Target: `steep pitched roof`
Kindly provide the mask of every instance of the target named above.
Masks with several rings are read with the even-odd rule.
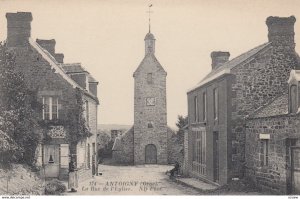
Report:
[[[167,74],[167,73],[157,59],[153,53],[148,53],[148,55],[147,53],[141,62],[138,67],[135,71],[133,75],[134,77],[135,75],[135,74],[139,72],[143,65],[147,63],[145,62],[150,62],[154,63],[157,68]]]
[[[95,96],[91,93],[87,91],[75,82],[67,73],[63,68],[61,63],[60,65],[56,60],[48,51],[43,48],[35,41],[31,38],[29,38],[29,42],[32,47],[48,62],[51,67],[51,69],[55,69],[55,73],[57,73],[61,75],[73,88],[78,88],[82,90],[85,94],[91,97],[97,101],[97,103],[99,103],[97,97],[98,96]]]
[[[29,37],[29,42],[34,49],[37,50],[37,51],[50,65],[52,69],[55,69],[55,72],[60,74],[63,78],[75,88],[77,87],[83,90],[85,90],[77,84],[72,78],[65,73],[65,72],[59,65],[55,59],[47,50],[43,49],[40,45],[30,38]]]
[[[270,117],[275,116],[288,114],[288,93],[286,93],[276,98],[271,102],[267,105],[255,111],[255,113],[248,117],[251,118],[257,118]]]
[[[86,69],[80,64],[82,63],[68,63],[66,64],[62,64],[62,68],[67,72],[65,73],[77,73],[84,72],[88,73]]]
[[[229,74],[231,73],[231,69],[240,64],[244,62],[254,56],[261,51],[266,48],[272,45],[269,44],[271,43],[265,43],[252,49],[227,62],[223,64],[223,65],[214,70],[213,70],[208,74],[194,87],[187,91],[190,92],[203,85],[225,74]]]
[[[67,64],[61,64],[62,67],[67,74],[78,73],[86,73],[88,78],[88,82],[97,83],[99,82],[80,64],[82,63],[69,63]]]

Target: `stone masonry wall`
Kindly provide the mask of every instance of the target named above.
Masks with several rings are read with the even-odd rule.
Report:
[[[49,95],[55,94],[59,93],[59,103],[61,108],[59,111],[59,122],[60,120],[65,127],[69,124],[64,123],[65,119],[69,116],[67,114],[68,110],[73,109],[76,102],[75,90],[72,86],[50,67],[49,63],[33,48],[29,46],[21,48],[16,48],[12,49],[16,55],[16,66],[17,70],[23,74],[25,82],[27,86],[30,90]],[[42,104],[42,97],[40,94],[38,97],[38,101]],[[42,111],[39,115],[42,121]],[[93,117],[90,117],[91,120],[94,120]]]
[[[287,194],[290,178],[290,171],[287,169],[290,168],[289,151],[289,147],[288,138],[299,138],[300,128],[300,116],[294,116],[281,116],[264,118],[250,119],[246,121],[246,140],[247,140],[245,149],[246,155],[246,176],[250,179],[259,187],[263,190],[272,192],[278,194]],[[259,138],[259,134],[265,134],[263,133],[270,134],[269,145],[269,153],[268,157],[269,161],[268,166],[262,166],[262,160],[263,162],[261,143]]]
[[[154,144],[157,150],[157,164],[167,164],[167,145],[168,141],[167,136],[167,122],[166,99],[166,74],[159,65],[159,64],[153,54],[147,54],[137,71],[134,75],[135,80],[134,95],[134,164],[145,164],[145,149],[146,145],[150,144]],[[155,106],[146,106],[146,98],[153,97],[155,98]],[[149,84],[147,80],[147,74],[152,73],[153,82]],[[154,128],[148,128],[148,123],[152,122]]]
[[[245,122],[243,118],[259,108],[265,105],[271,100],[287,91],[287,82],[291,69],[296,68],[297,64],[297,59],[295,51],[289,48],[282,48],[271,44],[251,59],[240,65],[239,65],[232,69],[232,73],[236,76],[232,88],[232,121],[232,150],[236,153],[232,155],[233,165],[233,177],[237,176],[242,177],[245,160],[245,133],[244,126]]]

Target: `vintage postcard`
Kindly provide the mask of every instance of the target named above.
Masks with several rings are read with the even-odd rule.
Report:
[[[300,191],[300,1],[294,0],[125,0],[26,0],[0,0],[0,194],[4,199],[22,195],[28,197],[58,196],[63,197],[108,195],[195,196],[256,196],[277,195],[297,199]]]

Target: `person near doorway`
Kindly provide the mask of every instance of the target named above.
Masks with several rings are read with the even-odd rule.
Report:
[[[76,188],[78,187],[78,182],[77,171],[75,167],[75,163],[73,158],[71,155],[71,159],[69,163],[69,175],[68,188],[71,189],[71,192],[77,192]]]

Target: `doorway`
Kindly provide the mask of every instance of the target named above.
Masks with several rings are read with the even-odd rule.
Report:
[[[292,193],[295,194],[300,194],[300,147],[291,147],[291,157],[292,181]]]
[[[219,136],[218,132],[213,132],[213,178],[214,182],[219,182]]]
[[[146,144],[145,151],[145,163],[148,164],[156,164],[157,162],[157,150],[155,145],[153,144],[148,144],[147,146]]]
[[[60,149],[59,145],[44,145],[44,155],[45,173],[45,177],[50,178],[56,178],[59,176],[60,160]]]

